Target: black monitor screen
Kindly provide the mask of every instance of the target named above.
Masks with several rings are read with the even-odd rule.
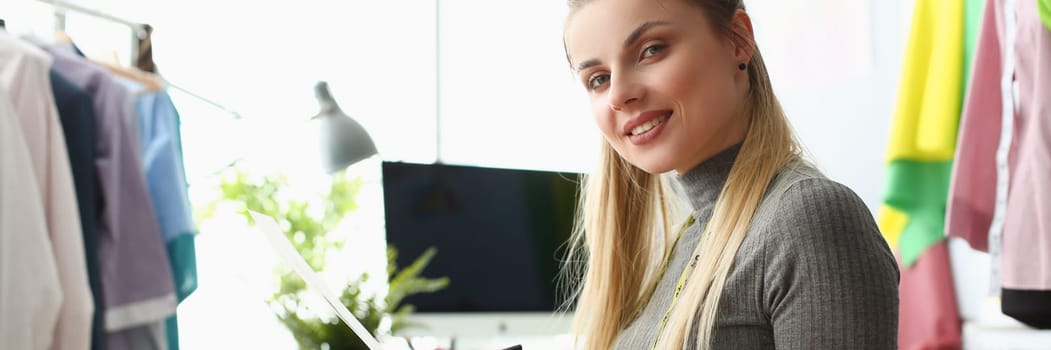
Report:
[[[556,282],[564,247],[572,231],[580,174],[432,164],[384,162],[382,166],[387,242],[399,250],[397,261],[399,267],[407,266],[430,246],[437,248],[437,255],[422,273],[426,277],[449,277],[449,287],[439,292],[414,295],[404,300],[422,312],[487,312],[554,311],[560,303]]]

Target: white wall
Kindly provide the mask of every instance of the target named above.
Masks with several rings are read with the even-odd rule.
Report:
[[[562,43],[562,25],[567,9],[563,1],[515,1],[464,0],[440,2],[440,113],[442,120],[442,160],[446,162],[489,166],[589,172],[595,160],[600,139],[589,112],[586,96],[569,69]]]
[[[885,152],[896,96],[909,19],[902,7],[911,7],[911,2],[893,1],[877,1],[795,0],[789,1],[763,0],[751,2],[758,42],[768,64],[775,89],[805,147],[828,176],[847,185],[856,191],[875,214],[881,202],[886,165]]]

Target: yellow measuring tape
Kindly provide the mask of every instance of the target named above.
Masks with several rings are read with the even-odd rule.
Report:
[[[699,242],[693,253],[691,260],[680,275],[671,301],[658,326],[656,335],[651,349],[655,350],[656,348],[671,312],[675,305],[679,296],[687,281],[687,277],[697,265],[700,256],[699,252],[701,248]],[[680,238],[685,231],[694,221],[694,217],[691,215],[684,226],[679,233]],[[662,263],[661,274],[662,277],[666,273],[667,263],[670,257]],[[701,236],[702,237],[708,234],[711,220],[710,219]],[[672,249],[673,255],[675,245],[677,245],[679,238],[677,237]],[[649,293],[652,298],[652,291]]]
[[[672,244],[671,250],[668,251],[668,255],[662,260],[660,268],[659,276],[663,276],[666,272],[667,266],[673,252],[679,240],[687,228],[693,224],[695,220],[691,214],[685,223],[682,224]],[[660,280],[656,280],[649,287],[641,300],[647,301],[651,298]],[[630,319],[635,320],[641,313],[646,305],[644,303],[637,306]]]

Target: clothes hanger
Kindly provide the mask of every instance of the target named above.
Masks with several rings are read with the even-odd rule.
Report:
[[[73,45],[73,41],[72,39],[65,31],[61,30],[57,30],[55,33],[55,40],[60,43]]]
[[[157,92],[163,90],[163,85],[158,77],[150,73],[140,71],[136,69],[122,66],[118,64],[92,59],[89,60],[104,67],[112,73],[137,82],[143,85],[144,89],[151,92]]]
[[[114,74],[134,81],[142,85],[145,90],[151,92],[157,92],[163,90],[164,86],[159,77],[152,73],[142,71],[134,67],[128,67],[120,64],[116,52],[111,51],[108,60],[102,60],[95,58],[88,58],[88,60],[105,68],[110,72]],[[73,43],[70,39],[69,43]]]
[[[114,52],[109,61],[102,60],[92,57],[86,57],[87,60],[105,68],[110,72],[114,74],[134,81],[142,85],[148,92],[157,92],[163,90],[163,85],[157,77],[151,74],[143,72],[134,69],[123,67],[118,63]],[[64,31],[58,30],[55,34],[55,41],[63,44],[74,45],[72,38]]]

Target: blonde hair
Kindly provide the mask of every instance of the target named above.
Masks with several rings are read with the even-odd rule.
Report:
[[[603,141],[599,169],[582,181],[582,199],[563,277],[570,284],[565,309],[575,300],[576,306],[573,327],[577,345],[590,350],[611,348],[619,332],[631,322],[637,310],[647,303],[654,286],[660,278],[658,269],[661,261],[670,257],[671,226],[685,219],[676,209],[684,202],[675,196],[668,181],[630,164]],[[693,329],[697,328],[696,349],[708,349],[719,305],[731,266],[768,185],[781,169],[792,162],[802,160],[802,150],[773,91],[762,57],[757,47],[747,68],[749,85],[743,116],[749,119],[747,134],[715,205],[708,232],[700,239],[700,263],[687,278],[689,282],[680,295],[659,338],[658,349],[685,348]],[[733,30],[731,21],[736,10],[745,8],[741,0],[684,0],[701,8],[720,34],[740,44],[753,44]],[[573,264],[573,257],[582,257],[586,264]],[[579,6],[580,1],[570,0],[570,7]]]

